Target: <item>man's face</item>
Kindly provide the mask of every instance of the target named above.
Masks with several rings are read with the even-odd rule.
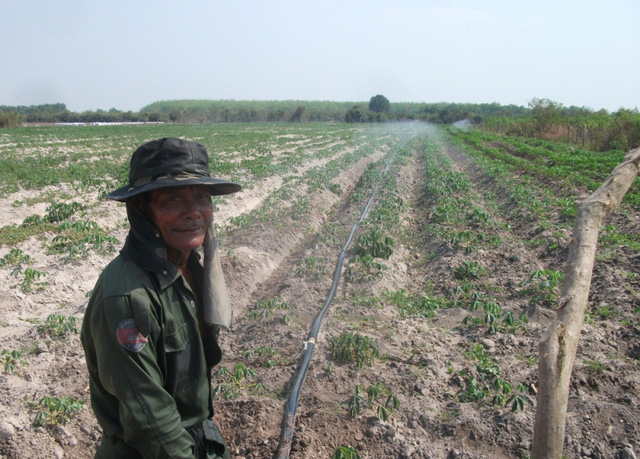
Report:
[[[212,217],[212,207],[210,191],[204,186],[184,186],[155,190],[150,192],[149,208],[154,224],[161,234],[168,247],[180,251],[193,250],[201,246],[204,241],[207,226]]]

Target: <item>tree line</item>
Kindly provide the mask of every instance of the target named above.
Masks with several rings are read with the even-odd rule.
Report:
[[[561,104],[544,98],[533,98],[528,102],[529,113],[526,117],[510,117],[502,116],[490,117],[483,120],[482,125],[484,129],[503,134],[567,142],[595,151],[604,151],[615,150],[628,151],[640,146],[640,114],[637,108],[632,110],[622,108],[615,112],[610,113],[605,110],[594,111],[584,107],[565,107]]]
[[[65,104],[47,104],[32,106],[0,106],[0,116],[3,121],[0,126],[18,125],[22,123],[131,122],[157,121],[183,123],[250,122],[298,122],[305,121],[344,122],[379,122],[399,120],[418,120],[436,123],[449,123],[468,118],[478,122],[486,117],[497,116],[524,116],[528,110],[524,107],[512,105],[504,106],[496,104],[423,103],[403,102],[391,104],[386,97],[377,94],[368,102],[301,101],[297,100],[281,101],[190,100],[157,101],[144,107],[138,112],[122,111],[116,109],[75,112],[68,110]]]
[[[441,102],[437,103],[391,102],[383,95],[377,94],[367,102],[303,101],[298,100],[276,101],[191,100],[157,101],[142,108],[139,112],[122,111],[115,109],[78,112],[72,112],[62,103],[27,106],[0,106],[0,127],[18,126],[24,123],[89,123],[134,122],[200,123],[250,122],[341,122],[364,123],[412,120],[441,124],[451,124],[457,121],[467,120],[480,128],[504,134],[565,141],[598,151],[617,149],[625,151],[640,146],[640,115],[637,110],[621,109],[611,114],[605,110],[594,111],[584,107],[565,107],[558,103],[545,98],[534,98],[525,106],[484,103],[478,104]]]
[[[82,123],[105,122],[135,122],[158,121],[153,114],[145,114],[129,111],[120,111],[114,108],[107,111],[99,109],[94,111],[74,112],[68,110],[65,104],[61,103],[54,104],[45,104],[30,106],[8,106],[0,105],[0,127],[5,127],[18,126],[24,123],[30,124],[39,123],[45,124],[60,123]]]

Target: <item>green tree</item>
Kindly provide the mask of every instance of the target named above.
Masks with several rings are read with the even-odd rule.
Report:
[[[370,110],[376,113],[388,112],[390,108],[390,102],[385,96],[381,95],[376,95],[371,98],[369,104],[369,110]]]
[[[356,105],[347,110],[345,116],[345,120],[347,123],[362,122],[366,120],[366,115],[363,109],[360,106]]]
[[[289,119],[290,122],[300,122],[304,113],[305,113],[306,109],[306,107],[302,105],[299,105]]]
[[[11,112],[6,113],[0,110],[0,127],[12,127],[17,126],[21,123],[21,118],[18,112],[14,110],[10,111]]]
[[[561,104],[545,98],[542,99],[534,98],[528,102],[529,109],[531,109],[532,115],[535,120],[537,129],[539,133],[543,133],[561,118],[563,108]]]

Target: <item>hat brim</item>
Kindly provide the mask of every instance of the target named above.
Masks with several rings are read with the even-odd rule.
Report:
[[[206,186],[209,190],[212,196],[217,195],[228,195],[239,191],[243,188],[238,184],[226,180],[207,177],[196,177],[185,180],[177,180],[171,179],[155,180],[140,186],[127,185],[119,188],[108,194],[107,198],[113,200],[123,202],[132,197],[138,195],[155,190],[164,188],[188,186]]]

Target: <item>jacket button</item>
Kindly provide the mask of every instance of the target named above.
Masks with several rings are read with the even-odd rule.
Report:
[[[168,275],[168,271],[165,270],[161,273],[166,276]]]

